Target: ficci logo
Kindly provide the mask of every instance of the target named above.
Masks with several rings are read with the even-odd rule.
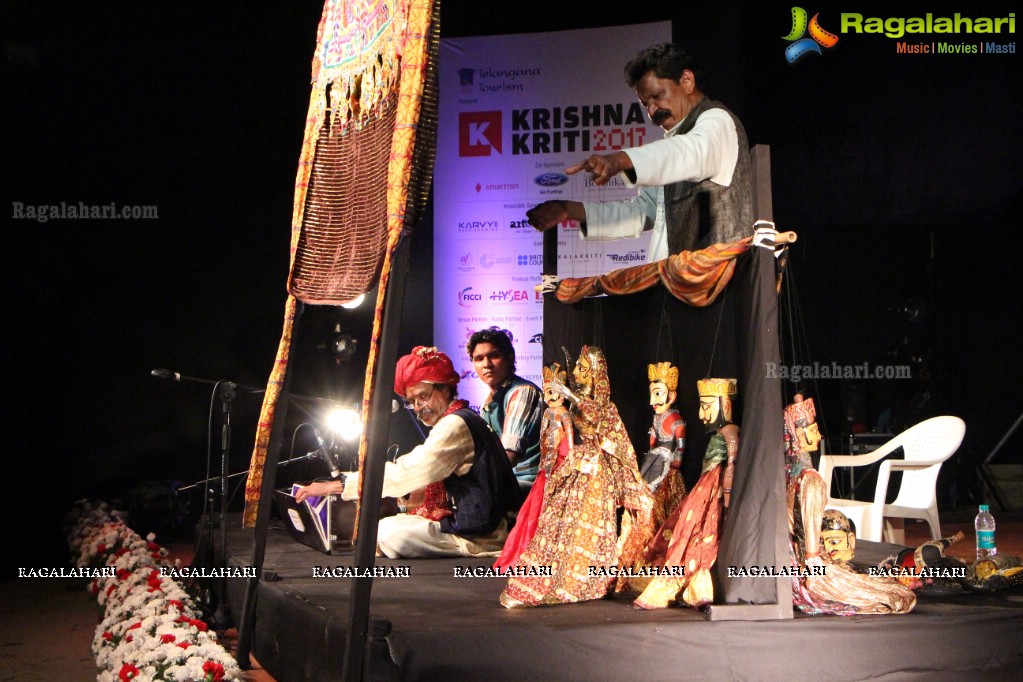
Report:
[[[482,299],[482,294],[472,292],[473,287],[469,286],[458,292],[458,305],[467,308],[472,306],[473,302],[480,302]]]
[[[502,154],[502,111],[485,111],[481,112],[459,112],[459,157],[467,157],[490,156],[495,153]]]
[[[794,64],[807,55],[811,53],[822,55],[821,47],[832,48],[838,43],[838,36],[822,28],[818,21],[819,13],[815,14],[807,23],[807,11],[800,7],[791,7],[792,28],[789,34],[782,39],[792,43],[785,48],[786,59],[790,64]],[[803,36],[809,31],[809,37]]]

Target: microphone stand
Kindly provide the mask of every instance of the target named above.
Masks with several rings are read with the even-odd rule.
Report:
[[[230,421],[232,404],[236,395],[236,384],[228,381],[220,384],[220,397],[222,408],[221,450],[221,460],[220,511],[219,515],[221,556],[225,566],[227,562],[227,511],[229,499],[229,487],[228,482],[231,429]],[[226,601],[221,601],[221,618],[216,619],[220,622],[227,623],[230,617],[230,607]],[[226,577],[222,577],[222,593],[226,595]]]
[[[221,476],[215,476],[210,478],[202,479],[176,489],[178,493],[191,490],[205,484],[216,482],[220,480]],[[277,464],[280,466],[304,460],[319,460],[318,451],[313,451],[302,455],[292,457]],[[242,476],[246,476],[250,471],[244,470],[228,474],[227,479],[233,479]]]
[[[221,429],[221,473],[219,477],[210,478],[178,490],[185,490],[201,483],[209,483],[220,479],[220,510],[217,516],[220,527],[219,541],[222,560],[226,563],[227,559],[226,520],[229,498],[228,480],[237,474],[229,475],[229,458],[231,434],[231,413],[233,402],[239,389],[249,393],[258,394],[265,392],[265,388],[255,387],[224,380],[216,380],[186,375],[166,369],[154,369],[150,373],[153,377],[179,382],[186,382],[213,385],[221,403],[222,424]],[[290,395],[290,400],[305,400],[334,403],[335,401],[314,396]],[[214,542],[214,517],[212,513],[208,517],[208,535],[211,550]],[[210,487],[206,493],[211,501],[211,510],[216,508],[215,500],[216,490]],[[288,463],[300,457],[280,463]]]
[[[158,378],[212,385],[221,405],[221,423],[220,450],[221,470],[219,491],[220,499],[220,506],[217,520],[219,524],[219,542],[222,562],[226,565],[227,559],[227,514],[229,498],[229,457],[231,441],[231,410],[239,387],[248,392],[261,394],[265,389],[239,385],[235,382],[224,380],[215,380],[189,376],[163,369],[151,370],[151,375]],[[207,493],[211,503],[211,511],[208,517],[208,536],[209,547],[212,551],[214,539],[214,515],[216,490],[209,486]],[[213,617],[220,622],[227,622],[229,615],[229,607],[225,602],[219,605],[221,612]]]

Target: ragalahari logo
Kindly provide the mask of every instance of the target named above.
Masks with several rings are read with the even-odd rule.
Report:
[[[471,157],[490,156],[495,153],[502,154],[502,111],[484,111],[480,112],[459,112],[459,157]]]
[[[818,20],[819,13],[815,15],[807,22],[807,11],[800,7],[792,7],[792,28],[789,34],[782,38],[792,43],[785,48],[785,55],[788,62],[794,64],[810,53],[822,54],[821,48],[832,48],[838,43],[839,37],[821,27]],[[810,37],[804,37],[808,31]]]

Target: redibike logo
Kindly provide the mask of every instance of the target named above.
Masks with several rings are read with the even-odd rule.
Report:
[[[638,252],[632,251],[624,254],[612,253],[607,254],[608,259],[615,263],[637,263],[645,260],[645,254],[642,250]]]
[[[473,287],[470,286],[458,292],[458,305],[468,308],[472,306],[473,302],[482,302],[482,295],[478,293],[472,293]]]
[[[485,111],[481,112],[459,112],[459,157],[472,157],[489,156],[502,153],[502,111]]]

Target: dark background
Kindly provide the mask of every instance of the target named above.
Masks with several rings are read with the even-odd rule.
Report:
[[[0,194],[9,238],[4,249],[6,397],[4,481],[10,494],[3,528],[8,566],[60,565],[66,558],[59,520],[78,497],[125,498],[140,512],[165,498],[168,481],[196,481],[205,470],[211,386],[157,381],[148,372],[161,366],[192,376],[263,387],[274,359],[283,316],[294,180],[308,103],[310,66],[320,3],[163,3],[44,4],[5,0],[0,5],[0,30],[6,50],[2,86],[4,185]],[[711,77],[705,91],[729,105],[743,120],[751,142],[771,145],[776,222],[799,233],[789,272],[797,286],[802,350],[788,361],[899,364],[917,357],[915,380],[899,382],[819,382],[813,389],[829,436],[836,441],[855,423],[869,429],[887,407],[903,425],[940,412],[962,415],[968,427],[959,462],[945,467],[952,481],[946,504],[972,504],[971,462],[981,460],[1019,414],[1019,286],[1015,276],[1020,207],[1019,55],[896,55],[894,39],[843,34],[837,47],[789,66],[783,57],[791,4],[714,2],[575,9],[548,2],[486,3],[442,0],[442,35],[459,36],[556,30],[672,20],[675,39],[699,55]],[[368,315],[314,307],[304,316],[294,391],[354,403],[360,393],[362,355],[339,365],[320,347],[336,324],[365,339]],[[401,352],[432,337],[432,226],[428,218],[415,236]],[[12,220],[13,204],[157,205],[157,220]],[[247,468],[261,397],[240,391],[233,408],[232,471]],[[998,3],[950,7],[968,16],[1000,16]],[[842,6],[819,6],[821,25],[837,33]],[[292,428],[319,415],[321,403],[291,409]],[[864,15],[893,16],[886,2],[853,7]],[[999,461],[1019,461],[1021,444],[1017,435]],[[313,449],[309,430],[301,430],[296,450]],[[295,476],[323,473],[309,464]]]

